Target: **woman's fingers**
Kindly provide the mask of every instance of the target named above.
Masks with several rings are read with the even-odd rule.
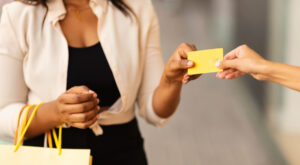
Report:
[[[192,75],[189,79],[189,81],[195,80],[199,78],[200,76],[201,78],[201,74],[197,75]]]
[[[66,92],[68,93],[79,94],[93,92],[86,86],[75,86],[71,88]]]
[[[190,81],[198,79],[201,75],[191,75],[185,74],[183,78],[182,83],[185,84],[189,83]]]
[[[225,76],[225,79],[233,79],[238,78],[244,75],[245,74],[239,71],[236,71],[236,72],[229,74]]]
[[[224,60],[231,60],[237,58],[238,58],[239,53],[240,49],[239,47],[231,51],[224,56]]]
[[[92,93],[78,94],[66,93],[62,95],[61,95],[58,100],[60,103],[65,104],[77,104],[89,101],[93,99],[94,98],[95,98],[93,94]]]
[[[229,70],[222,72],[220,72],[215,76],[221,79],[234,79],[242,76],[246,74],[246,73],[236,70],[232,69],[233,70]]]
[[[187,70],[195,65],[193,61],[187,60],[187,56],[188,52],[196,50],[196,46],[185,43],[183,43],[178,47],[172,56],[168,61],[166,66],[165,71],[163,75],[165,76],[165,80],[167,80],[167,83],[173,82],[180,83],[184,83],[184,76],[187,72]]]
[[[192,44],[183,43],[179,46],[178,50],[178,54],[180,59],[187,59],[187,56],[188,52],[189,52],[197,50],[196,46]]]
[[[62,109],[61,107],[62,113],[67,113],[71,114],[78,113],[82,113],[90,111],[90,110],[95,108],[99,103],[99,99],[91,101],[90,101],[79,104],[68,104],[63,105]]]
[[[87,129],[88,128],[92,125],[97,121],[97,116],[95,116],[92,120],[82,123],[72,123],[71,126],[81,129]]]
[[[94,91],[90,90],[87,86],[77,86],[73,87],[66,92],[66,93],[73,94],[93,94],[94,97],[97,97],[97,95]]]
[[[180,60],[172,60],[170,63],[169,67],[169,71],[171,71],[173,73],[179,73],[177,72],[181,73],[186,72],[187,69],[192,67],[194,66],[194,62],[193,61],[178,59]]]
[[[100,113],[100,108],[98,105],[98,107],[90,111],[83,113],[71,114],[69,117],[68,121],[72,123],[83,123],[87,122],[91,120]]]
[[[231,60],[224,60],[219,62],[217,67],[222,68],[220,69],[225,69],[229,68],[238,69],[240,64],[238,59],[233,59]]]
[[[194,62],[193,61],[185,60],[180,60],[176,62],[177,64],[176,69],[183,70],[185,70],[194,66]]]
[[[227,76],[226,75],[236,72],[234,71],[238,71],[235,69],[226,69],[223,71],[218,73],[217,76],[219,78],[223,79]]]

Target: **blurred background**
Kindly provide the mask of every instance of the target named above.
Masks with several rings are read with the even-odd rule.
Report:
[[[177,112],[167,125],[161,128],[155,128],[139,119],[142,132],[145,139],[146,149],[150,165],[271,165],[300,164],[300,158],[298,154],[300,150],[300,94],[275,84],[256,81],[247,76],[236,80],[219,80],[215,78],[215,74],[208,74],[203,76],[198,80],[184,87],[180,106]],[[161,25],[161,37],[163,53],[165,62],[181,42],[186,42],[196,44],[198,49],[223,48],[227,52],[241,44],[247,44],[269,60],[296,65],[300,66],[300,55],[298,50],[300,45],[300,19],[299,0],[153,0]],[[6,0],[0,0],[0,5],[4,4]]]

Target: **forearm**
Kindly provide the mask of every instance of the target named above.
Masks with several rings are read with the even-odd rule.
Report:
[[[182,85],[182,83],[180,82],[169,82],[163,77],[159,85],[155,91],[153,97],[153,105],[155,113],[162,118],[167,118],[171,116],[175,111],[178,105],[180,100],[180,96]]]
[[[30,126],[26,134],[26,138],[32,138],[40,135],[54,128],[60,124],[58,116],[55,109],[56,109],[56,105],[54,101],[52,102],[46,103],[40,106],[36,113]],[[29,115],[30,116],[34,108],[34,107],[30,109]]]
[[[260,72],[264,80],[273,82],[287,87],[295,90],[300,91],[300,67],[292,66],[290,65],[277,63],[269,61],[267,61],[264,63],[264,67],[261,67]]]

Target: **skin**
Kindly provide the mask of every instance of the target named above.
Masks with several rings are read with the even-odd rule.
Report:
[[[82,129],[86,129],[96,122],[98,116],[110,107],[99,107],[98,104],[100,100],[97,98],[97,94],[85,86],[76,86],[62,94],[55,100],[43,104],[39,109],[27,132],[26,137],[31,138],[42,134],[50,130],[63,123],[66,123],[74,127]],[[200,77],[200,75],[193,76],[191,77],[187,75],[187,69],[193,67],[194,63],[187,60],[187,53],[190,51],[196,50],[196,46],[183,43],[175,51],[167,63],[159,85],[154,92],[153,101],[154,110],[157,115],[163,118],[169,117],[175,112],[180,100],[180,95],[183,84],[185,84]],[[76,1],[72,0],[64,0],[67,11],[66,17],[60,21],[60,25],[63,32],[69,45],[73,47],[88,47],[100,41],[97,34],[97,24],[98,20],[89,6],[89,0],[80,0]],[[76,9],[81,10],[81,21],[78,20],[76,13]]]
[[[233,79],[237,78],[246,74],[250,74],[254,78],[260,81],[268,81],[276,83],[285,86],[294,90],[300,91],[300,67],[293,66],[269,61],[264,59],[257,53],[246,45],[242,45],[228,53],[224,58],[224,60],[220,62],[219,67],[225,70],[217,74],[217,77],[223,79]]]

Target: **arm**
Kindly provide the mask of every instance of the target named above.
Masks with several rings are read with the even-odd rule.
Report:
[[[158,126],[162,125],[166,120],[169,117],[174,113],[179,103],[182,85],[187,83],[191,80],[198,78],[200,76],[194,76],[190,77],[186,75],[187,68],[192,67],[194,63],[186,61],[186,54],[188,51],[195,50],[194,46],[186,44],[182,44],[174,53],[172,57],[169,60],[165,68],[164,67],[160,45],[160,38],[159,25],[158,20],[153,9],[153,18],[149,32],[147,40],[146,56],[141,85],[138,94],[137,103],[138,101],[139,114],[147,120],[148,122]]]
[[[17,40],[16,35],[12,27],[8,12],[6,6],[5,6],[2,13],[0,25],[0,76],[1,78],[0,85],[0,138],[3,140],[10,141],[13,139],[15,132],[17,123],[18,115],[21,109],[25,105],[27,98],[28,90],[24,80],[23,73],[23,66],[22,61],[24,53]]]
[[[217,74],[217,77],[224,79],[231,79],[239,77],[243,75],[248,74],[252,75],[256,79],[262,81],[270,81],[287,87],[295,90],[300,91],[300,67],[277,63],[265,60],[256,52],[245,45],[244,45],[235,49],[229,53],[224,57],[224,61],[221,62],[219,67],[224,69],[224,71]]]
[[[153,99],[153,106],[155,111],[159,116],[163,118],[167,118],[172,115],[175,111],[179,103],[182,85],[187,83],[192,80],[197,79],[200,75],[190,76],[187,75],[187,69],[193,67],[194,63],[187,60],[187,53],[190,51],[196,50],[195,46],[184,43],[185,44],[181,44],[168,61],[161,79],[159,86],[156,88]]]
[[[74,87],[62,94],[59,98],[54,101],[46,103],[41,105],[34,118],[26,134],[27,138],[35,137],[48,131],[63,123],[67,123],[71,126],[76,127],[81,129],[85,129],[95,123],[98,117],[97,115],[100,111],[100,107],[98,106],[99,100],[94,92],[90,91],[87,87],[83,86],[77,86],[79,87]],[[34,108],[32,108],[30,112],[31,113]]]
[[[264,65],[265,66],[261,67],[266,69],[262,69],[258,72],[260,73],[260,77],[262,77],[262,80],[269,81],[282,85],[295,90],[300,91],[300,67],[292,66],[290,65],[277,63],[269,61],[265,61]]]

